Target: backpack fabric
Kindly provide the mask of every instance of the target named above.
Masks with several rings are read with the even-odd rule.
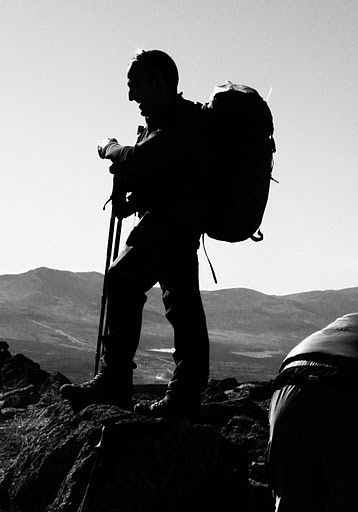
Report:
[[[203,107],[210,143],[206,182],[203,233],[214,239],[229,242],[240,242],[250,238],[255,241],[261,241],[263,236],[259,229],[268,200],[273,162],[273,154],[276,150],[273,134],[274,130],[272,114],[267,104],[255,89],[244,85],[238,85],[227,82],[215,88],[208,102]]]

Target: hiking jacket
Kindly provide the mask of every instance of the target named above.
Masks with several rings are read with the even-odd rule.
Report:
[[[304,360],[335,364],[340,367],[347,367],[358,368],[358,313],[352,313],[339,318],[321,330],[318,331],[309,336],[296,346],[286,357],[281,366],[281,371],[291,362],[300,360]]]
[[[201,184],[203,179],[205,154],[204,141],[204,126],[201,106],[183,98],[179,94],[171,109],[160,119],[146,119],[147,123],[146,127],[141,130],[136,144],[132,146],[123,146],[117,143],[111,144],[106,151],[106,157],[113,161],[111,172],[121,180],[131,194],[129,200],[133,205],[133,209],[142,215],[149,211],[162,222],[171,224],[177,227],[181,225],[188,229],[192,228],[199,229],[202,215],[201,195]]]

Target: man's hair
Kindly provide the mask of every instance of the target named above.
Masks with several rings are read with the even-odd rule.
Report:
[[[160,73],[169,86],[172,88],[178,89],[177,88],[179,80],[179,76],[178,69],[173,59],[166,53],[160,50],[144,50],[142,49],[137,51],[134,57],[129,64],[137,63],[145,66],[148,70],[152,70],[156,73]]]

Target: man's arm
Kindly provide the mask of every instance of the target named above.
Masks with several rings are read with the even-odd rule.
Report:
[[[173,133],[169,130],[157,130],[151,133],[148,137],[132,146],[124,146],[120,144],[114,139],[105,139],[109,142],[103,146],[99,152],[101,158],[105,158],[111,160],[113,164],[112,171],[118,173],[137,178],[152,172],[157,172],[164,168],[178,157],[182,158],[186,151],[192,150],[192,146],[196,141],[195,132],[196,128],[192,125],[191,127],[186,127],[179,132]]]

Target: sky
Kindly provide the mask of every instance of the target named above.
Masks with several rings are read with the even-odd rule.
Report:
[[[137,124],[143,124],[137,105],[127,100],[126,67],[137,49],[159,48],[170,54],[178,65],[180,76],[179,89],[188,100],[206,102],[215,86],[227,80],[253,87],[268,101],[274,117],[277,150],[273,175],[279,183],[273,183],[262,229],[265,237],[262,243],[244,242],[232,244],[206,239],[206,247],[217,274],[218,284],[214,283],[203,250],[199,250],[201,289],[206,290],[243,287],[278,295],[314,290],[339,289],[358,286],[358,144],[358,2],[352,0],[146,0],[0,0],[1,75],[0,116],[0,235],[1,239],[0,274],[18,274],[41,266],[78,272],[104,271],[110,210],[101,208],[111,193],[112,181],[107,162],[97,158],[97,143],[107,137],[116,137],[121,144],[135,144]],[[122,244],[135,222],[131,217],[124,222]]]

